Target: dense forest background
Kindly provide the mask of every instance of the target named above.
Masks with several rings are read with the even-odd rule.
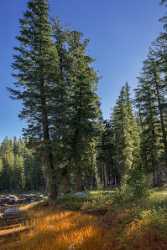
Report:
[[[50,22],[48,11],[48,2],[44,0],[30,0],[27,6],[27,10],[20,21],[20,33],[17,37],[19,44],[15,51],[13,63],[13,74],[16,79],[13,89],[9,89],[12,98],[21,100],[23,107],[19,117],[26,120],[28,126],[24,130],[23,139],[11,139],[5,138],[0,147],[0,190],[11,191],[38,190],[47,191],[51,199],[56,198],[60,192],[82,191],[88,189],[114,187],[129,185],[135,193],[143,186],[160,186],[167,182],[167,19],[165,15],[161,20],[163,27],[163,31],[150,47],[148,56],[144,62],[142,71],[138,79],[138,86],[134,91],[133,100],[128,82],[123,86],[109,120],[104,121],[100,109],[100,100],[97,94],[97,88],[99,77],[92,65],[93,59],[87,53],[88,40],[84,38],[80,32],[64,28],[59,19],[55,19]],[[162,1],[165,5],[167,1]]]
[[[43,185],[44,183],[41,164],[39,155],[38,155],[26,146],[26,142],[22,139],[16,139],[18,138],[11,139],[5,138],[0,146],[0,191],[12,192],[15,191],[15,192],[35,190],[45,191]]]

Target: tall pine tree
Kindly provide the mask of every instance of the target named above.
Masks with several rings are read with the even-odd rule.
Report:
[[[56,85],[58,66],[58,56],[56,48],[53,44],[51,37],[51,27],[48,20],[48,4],[47,0],[29,0],[27,6],[27,10],[24,14],[23,18],[20,21],[20,34],[17,38],[20,45],[15,49],[16,53],[14,59],[13,68],[15,72],[14,75],[18,81],[15,84],[15,89],[10,89],[12,97],[22,100],[23,108],[20,117],[27,120],[28,128],[24,130],[25,135],[35,144],[40,145],[40,149],[42,149],[43,162],[45,166],[45,174],[47,177],[47,185],[49,196],[52,200],[57,197],[57,181],[52,145],[52,138],[51,134],[53,107],[54,99],[52,93],[55,91]]]

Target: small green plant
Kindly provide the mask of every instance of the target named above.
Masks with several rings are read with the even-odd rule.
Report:
[[[145,183],[145,180],[143,172],[141,169],[141,168],[130,169],[128,176],[124,178],[124,180],[121,186],[115,191],[113,199],[113,203],[117,204],[115,205],[125,204],[128,202],[137,202],[141,200],[146,199],[148,196],[148,191],[147,187]]]

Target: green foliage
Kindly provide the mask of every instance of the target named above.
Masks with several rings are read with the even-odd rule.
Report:
[[[80,191],[83,187],[85,181],[85,177],[90,173],[93,173],[96,162],[95,161],[95,153],[97,131],[98,127],[99,107],[99,99],[96,93],[97,77],[96,73],[91,65],[94,60],[86,54],[87,44],[88,46],[88,41],[82,38],[82,33],[74,31],[70,32],[69,39],[69,57],[71,62],[69,72],[69,79],[71,83],[71,89],[70,104],[71,111],[69,119],[69,136],[67,142],[69,142],[70,157],[70,163],[75,177],[76,189]]]
[[[137,125],[136,119],[133,113],[132,104],[132,103],[130,99],[129,87],[127,83],[122,89],[118,100],[113,112],[112,117],[113,139],[114,151],[113,158],[114,164],[116,167],[118,172],[119,178],[119,182],[124,182],[124,176],[126,179],[126,176],[130,170],[138,165],[139,157],[139,129]]]
[[[116,205],[116,206],[122,204],[129,204],[129,202],[136,203],[146,200],[148,197],[148,188],[146,184],[146,181],[143,170],[142,169],[138,167],[138,168],[131,169],[126,177],[126,182],[125,182],[118,188],[116,190],[114,194],[113,201]]]
[[[17,191],[17,192],[33,190],[38,190],[43,189],[42,185],[44,184],[43,181],[41,166],[41,162],[40,161],[33,151],[27,148],[26,144],[23,140],[14,138],[13,140],[5,138],[0,145],[0,191],[11,191],[9,192]]]
[[[167,131],[166,129],[167,115],[165,107],[166,85],[162,76],[162,66],[159,61],[158,57],[157,52],[152,50],[148,58],[144,63],[143,72],[139,80],[139,85],[136,91],[136,100],[140,125],[141,127],[140,138],[141,136],[141,156],[144,168],[147,173],[152,171],[153,175],[153,186],[160,185],[163,181],[162,175],[164,170],[164,168],[167,164]]]
[[[146,185],[146,180],[145,178],[143,169],[139,167],[137,167],[135,168],[130,170],[129,175],[127,181],[127,191],[131,197],[137,200],[137,199],[146,198],[148,194],[148,187]]]
[[[166,22],[166,15],[160,20],[163,24],[164,29],[152,45],[152,47],[150,48],[148,56],[144,63],[143,71],[139,80],[139,86],[136,93],[137,95],[137,106],[138,110],[141,129],[141,152],[143,165],[147,172],[152,172],[153,176],[153,186],[160,186],[165,181],[166,181],[164,177],[167,164],[167,111],[166,107],[167,107],[166,93],[167,95],[166,80],[167,71],[166,62],[166,47],[167,43]],[[160,2],[162,3],[166,3],[166,0]]]

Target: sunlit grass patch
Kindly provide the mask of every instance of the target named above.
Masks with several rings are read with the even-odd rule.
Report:
[[[13,245],[4,246],[3,249],[8,250],[8,249],[13,250],[17,249],[24,250],[38,249],[41,250],[52,250],[83,249],[91,249],[89,250],[95,249],[95,245],[97,248],[97,250],[101,250],[103,246],[103,242],[102,237],[101,230],[97,223],[97,218],[94,216],[81,214],[80,212],[68,211],[47,211],[47,210],[39,215],[33,214],[36,216],[35,227],[27,234],[22,234],[21,238],[20,243],[13,243]],[[81,248],[84,244],[85,248]]]
[[[9,241],[5,244],[0,246],[0,249],[5,250],[137,250],[167,250],[167,209],[163,207],[156,207],[155,204],[160,201],[165,203],[166,199],[166,190],[151,190],[150,197],[139,202],[129,203],[119,206],[113,206],[113,192],[93,192],[88,195],[89,199],[82,199],[81,208],[83,209],[78,210],[64,209],[58,202],[58,206],[47,207],[47,203],[27,208],[26,209],[29,219],[28,223],[34,227],[27,233],[21,233],[16,241]],[[107,213],[99,215],[96,213],[92,213],[93,209],[102,208],[102,204],[106,209]],[[66,201],[70,202],[72,201],[69,195]]]
[[[150,200],[153,201],[167,201],[167,188],[163,189],[161,189],[157,190],[159,189],[151,190],[150,195]]]

